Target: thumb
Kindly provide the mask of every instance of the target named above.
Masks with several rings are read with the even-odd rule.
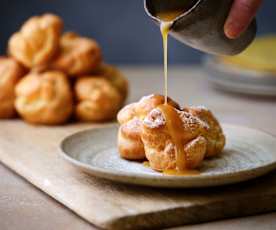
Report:
[[[255,16],[262,2],[262,0],[234,0],[230,13],[226,21],[224,28],[225,33],[228,38],[233,39],[237,38],[241,33],[245,31]]]

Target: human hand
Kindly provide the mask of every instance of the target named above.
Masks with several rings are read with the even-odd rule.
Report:
[[[239,37],[240,34],[246,30],[255,16],[262,2],[262,0],[234,0],[231,10],[224,26],[224,30],[227,37],[231,39],[235,39],[235,38]]]

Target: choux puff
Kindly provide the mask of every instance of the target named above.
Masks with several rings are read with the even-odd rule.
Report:
[[[144,144],[146,156],[149,161],[151,168],[160,171],[180,169],[194,169],[199,167],[206,155],[207,151],[208,141],[206,137],[211,129],[207,123],[190,113],[171,107],[169,113],[170,114],[174,114],[172,117],[168,117],[167,112],[162,109],[158,108],[153,109],[146,117],[143,122],[142,135],[142,140]],[[174,123],[174,127],[173,132],[175,132],[180,143],[176,143],[174,136],[170,127],[170,123]],[[180,158],[180,167],[177,163],[177,154],[179,154],[182,153],[182,161]],[[215,148],[212,154],[215,155],[219,153]]]
[[[207,124],[208,128],[202,135],[206,138],[207,142],[206,157],[212,157],[217,155],[221,153],[225,145],[226,140],[221,127],[218,121],[215,117],[211,111],[206,108],[201,106],[196,106],[198,107],[192,107],[184,108],[184,110],[192,115],[197,117]]]
[[[89,74],[99,67],[102,61],[102,57],[101,48],[95,40],[88,38],[84,37],[80,37],[80,36],[72,32],[68,32],[63,34],[60,40],[60,50],[59,55],[55,58],[51,64],[52,68],[62,71],[69,75],[73,76],[84,75]]]
[[[194,169],[199,167],[205,157],[218,155],[222,150],[225,144],[225,138],[218,122],[210,111],[202,107],[192,107],[181,110],[177,103],[171,100],[167,101],[169,105],[164,105],[164,97],[159,95],[152,95],[147,97],[142,98],[139,102],[128,105],[119,112],[118,119],[120,126],[118,134],[118,145],[120,154],[124,158],[132,160],[142,160],[146,158],[153,169],[158,171],[175,170],[179,168],[179,162],[184,165],[180,168],[190,169]],[[179,156],[182,156],[183,159],[179,161]]]
[[[73,103],[72,94],[69,83],[66,76],[62,72],[54,71],[47,71],[49,72],[37,73],[31,73],[26,76],[20,81],[16,87],[16,101],[15,105],[18,112],[26,121],[34,124],[55,125],[61,124],[67,121],[70,117],[72,113],[73,109]]]
[[[104,63],[99,66],[99,67],[95,72],[95,74],[101,76],[111,82],[113,86],[115,86],[119,91],[120,92],[123,99],[124,101],[127,97],[128,93],[128,82],[125,77],[123,73],[117,68],[114,66],[107,64]]]
[[[16,113],[14,105],[15,97],[15,87],[20,78],[24,75],[24,68],[16,61],[12,58],[4,57],[0,57],[0,118],[10,118],[14,117]]]
[[[8,48],[10,55],[11,55],[25,66],[30,68],[47,64],[52,57],[57,53],[59,44],[60,35],[63,27],[63,23],[60,17],[52,14],[45,14],[41,16],[36,16],[32,17],[24,23],[19,32],[13,34],[9,41]]]
[[[77,100],[76,117],[80,120],[85,121],[100,122],[110,120],[115,118],[119,110],[123,105],[127,97],[128,91],[128,82],[124,76],[116,67],[106,64],[101,64],[94,73],[95,74],[87,76],[77,78],[75,85],[75,92]]]
[[[103,78],[99,77],[88,76],[77,79],[75,86],[75,93],[77,101],[76,110],[75,112],[77,119],[87,122],[101,122],[113,119],[116,115],[118,111],[121,107],[123,103],[123,99],[120,93],[117,88],[112,85],[111,82]]]
[[[145,157],[145,152],[144,145],[141,138],[142,132],[142,124],[143,120],[151,110],[164,103],[164,97],[159,95],[151,95],[142,98],[139,102],[130,104],[126,106],[118,113],[117,118],[120,125],[118,136],[118,146],[121,157],[130,160],[144,160],[146,156]],[[168,103],[177,108],[179,108],[178,104],[173,101],[169,98]]]

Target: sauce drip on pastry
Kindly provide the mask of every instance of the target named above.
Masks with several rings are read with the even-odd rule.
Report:
[[[165,170],[164,173],[170,175],[196,175],[200,173],[196,170],[193,170],[187,169],[187,161],[186,157],[187,157],[185,152],[184,149],[185,140],[183,140],[183,133],[182,120],[181,120],[179,115],[174,107],[168,104],[164,104],[157,107],[161,111],[165,118],[166,122],[166,126],[170,135],[175,146],[176,156],[176,169],[174,170]]]
[[[204,160],[210,157],[219,155],[223,150],[225,143],[225,137],[219,123],[211,111],[203,107],[187,107],[183,109],[175,102],[168,98],[168,104],[164,103],[164,97],[159,95],[152,95],[144,97],[139,101],[126,106],[119,112],[118,119],[120,126],[118,133],[118,148],[121,157],[128,160],[135,160],[140,162],[146,160],[143,164],[145,167],[149,167],[158,172],[162,172],[168,175],[188,175],[190,176],[200,174],[192,169],[198,169]]]
[[[182,123],[176,110],[171,106],[167,104],[168,100],[168,35],[170,31],[172,25],[175,19],[186,11],[182,9],[177,10],[160,12],[156,15],[161,21],[160,25],[160,29],[163,41],[164,77],[164,87],[165,103],[158,107],[161,111],[165,117],[166,121],[166,125],[168,130],[176,149],[176,170],[168,170],[164,171],[165,174],[172,175],[195,175],[199,172],[195,170],[191,171],[187,171],[186,162],[186,155],[184,149],[184,144],[182,138]]]
[[[162,113],[164,115],[166,122],[166,126],[168,130],[174,144],[175,144],[176,150],[176,164],[178,171],[182,171],[186,169],[186,155],[185,155],[182,137],[183,128],[182,130],[182,122],[175,108],[167,104],[163,104],[165,105],[160,105],[158,108]]]

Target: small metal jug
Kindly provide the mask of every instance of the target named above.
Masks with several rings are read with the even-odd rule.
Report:
[[[224,32],[224,24],[232,6],[233,0],[144,0],[144,6],[147,13],[157,24],[160,24],[160,20],[155,16],[159,12],[166,12],[179,9],[181,7],[186,7],[187,10],[183,12],[183,14],[176,18],[172,24],[170,34],[178,40],[196,49],[209,53],[219,55],[235,55],[241,52],[252,42],[255,37],[257,28],[255,18],[246,31],[241,34],[237,39],[231,39],[227,38]]]

